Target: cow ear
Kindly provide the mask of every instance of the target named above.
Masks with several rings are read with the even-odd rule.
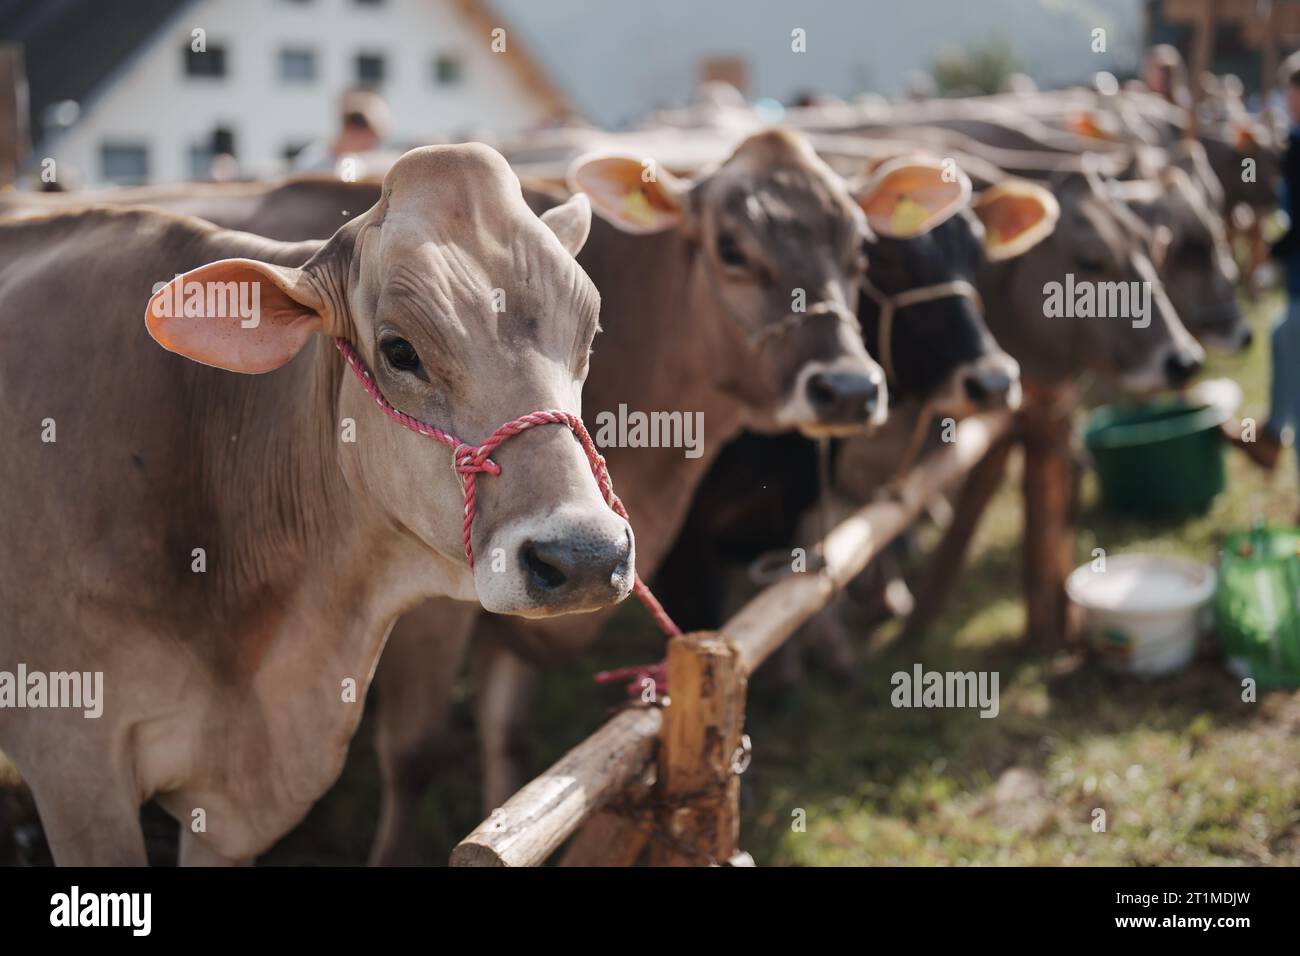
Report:
[[[173,279],[151,296],[144,321],[150,334],[163,348],[203,364],[241,373],[260,373],[275,370],[292,360],[313,333],[324,331],[323,304],[300,269],[275,266],[248,259],[227,259],[202,266]]]
[[[855,197],[866,215],[869,225],[876,234],[898,238],[907,238],[924,234],[954,215],[969,202],[972,187],[969,179],[954,163],[915,157],[899,157],[877,167],[865,184],[855,190]]]
[[[1098,114],[1089,110],[1084,110],[1068,114],[1065,121],[1068,131],[1080,137],[1089,139],[1114,140],[1115,136],[1105,128]]]
[[[1233,131],[1234,137],[1234,148],[1241,153],[1250,152],[1259,145],[1254,132],[1249,123],[1239,122],[1234,125]]]
[[[540,218],[551,230],[570,254],[576,257],[586,242],[590,231],[591,217],[591,204],[586,194],[580,192],[575,194],[563,203],[545,211]]]
[[[983,224],[985,232],[984,245],[987,258],[991,261],[1001,261],[1023,254],[1052,233],[1059,218],[1059,205],[1051,192],[1038,185],[1021,180],[1009,179],[983,191],[972,204],[972,209]]]
[[[686,219],[686,207],[690,184],[659,167],[654,161],[616,155],[589,155],[576,159],[567,174],[571,191],[585,193],[598,214],[622,231],[637,234],[651,234],[682,226]]]

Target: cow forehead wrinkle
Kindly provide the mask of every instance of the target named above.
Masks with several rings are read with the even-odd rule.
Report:
[[[826,242],[835,257],[851,243],[855,243],[859,230],[854,208],[825,189],[780,190],[764,183],[752,189],[736,188],[725,193],[717,218],[719,226],[744,224],[752,229],[758,241],[774,260],[781,261],[787,256],[794,256],[794,261],[804,261],[815,255],[816,249],[810,242]]]
[[[376,318],[378,323],[393,314],[404,315],[413,326],[408,333],[414,337],[417,333],[430,342],[439,364],[454,364],[463,368],[464,362],[461,352],[463,345],[469,338],[469,333],[453,303],[440,290],[432,289],[428,283],[408,272],[396,276],[380,298],[380,311]]]
[[[383,308],[398,308],[430,336],[441,360],[465,367],[465,344],[474,339],[499,344],[508,329],[529,328],[533,335],[530,343],[548,354],[561,349],[566,362],[581,356],[595,331],[599,312],[599,298],[594,285],[571,257],[561,260],[562,274],[553,276],[557,264],[552,256],[523,256],[507,272],[512,284],[501,288],[505,295],[503,312],[497,313],[494,292],[498,288],[483,266],[469,250],[453,245],[428,249],[435,259],[425,268],[414,267],[407,260],[397,265],[385,287]],[[537,320],[525,326],[509,320],[515,316]],[[529,241],[521,247],[535,250],[537,243]],[[572,336],[563,333],[572,327]]]

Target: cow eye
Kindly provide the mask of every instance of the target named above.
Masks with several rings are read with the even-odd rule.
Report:
[[[719,258],[724,264],[734,267],[744,267],[747,263],[747,259],[739,247],[734,235],[730,233],[723,233],[718,236],[717,243],[717,253]]]
[[[1086,273],[1100,273],[1106,271],[1106,263],[1099,257],[1086,256],[1081,258],[1078,263],[1081,270]]]
[[[420,359],[415,349],[407,340],[400,338],[390,338],[381,343],[381,349],[385,357],[394,368],[400,371],[414,371],[420,368]]]

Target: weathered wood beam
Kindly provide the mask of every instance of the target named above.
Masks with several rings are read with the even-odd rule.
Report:
[[[521,789],[502,807],[497,809],[453,850],[450,863],[454,866],[537,866],[546,860],[590,815],[637,778],[651,761],[663,720],[660,708],[635,708],[621,711],[545,772]]]
[[[968,418],[957,426],[955,442],[923,458],[894,488],[890,498],[864,506],[832,530],[826,539],[823,551],[826,564],[823,572],[796,573],[762,591],[725,624],[721,633],[738,648],[743,671],[749,675],[812,615],[825,606],[837,590],[844,587],[895,537],[913,523],[931,498],[972,469],[1011,428],[1010,413],[994,412]]]

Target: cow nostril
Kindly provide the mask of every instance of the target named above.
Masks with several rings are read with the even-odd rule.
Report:
[[[816,408],[827,408],[834,405],[837,397],[837,390],[831,377],[826,373],[817,373],[809,377],[806,388],[809,401]]]
[[[521,557],[522,563],[536,585],[545,590],[555,590],[563,586],[567,580],[567,576],[562,571],[546,561],[539,552],[535,544],[530,541],[525,543],[521,549]]]
[[[615,555],[616,563],[610,575],[611,580],[626,577],[630,569],[630,561],[633,553],[631,531],[629,527],[615,549]]]
[[[1176,386],[1184,384],[1199,372],[1202,364],[1199,359],[1185,352],[1175,352],[1166,358],[1165,367],[1166,375],[1169,383]]]
[[[878,380],[869,375],[853,372],[818,372],[808,377],[806,388],[809,404],[820,422],[857,423],[865,422],[881,403],[882,391]]]
[[[968,398],[974,403],[978,405],[1006,396],[1012,388],[1012,378],[1001,371],[981,371],[967,376],[964,381],[964,388]]]

